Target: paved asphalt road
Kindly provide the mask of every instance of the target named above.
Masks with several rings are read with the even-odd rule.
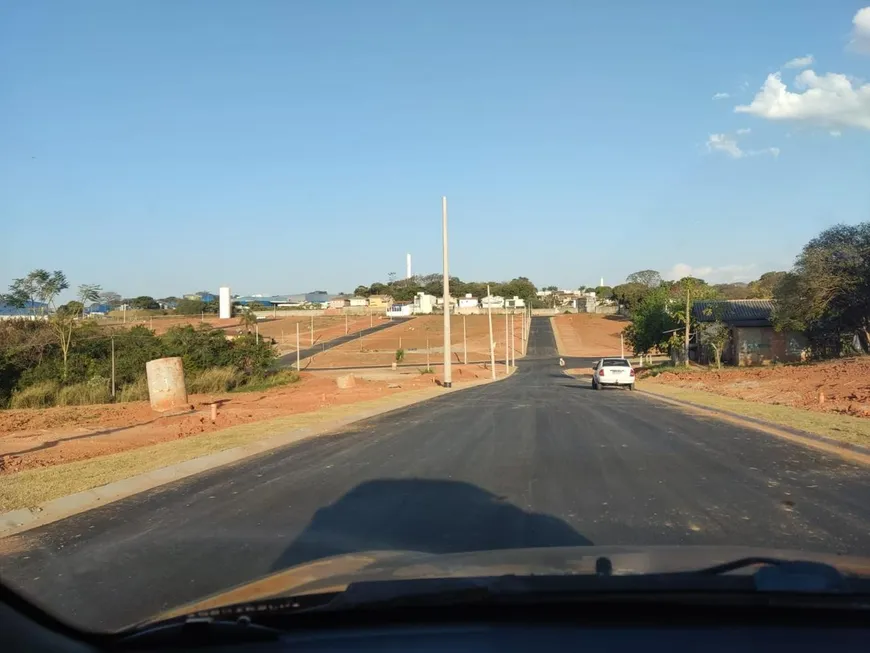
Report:
[[[97,628],[117,627],[263,574],[331,554],[372,549],[411,549],[440,552],[555,545],[622,544],[737,544],[870,554],[870,476],[867,469],[759,432],[688,414],[636,392],[611,388],[598,392],[561,374],[548,319],[534,319],[529,356],[509,380],[456,393],[364,422],[335,435],[311,440],[160,488],[0,542],[0,575],[69,620]]]
[[[408,320],[409,318],[394,318],[387,322],[380,322],[376,325],[368,328],[305,348],[299,350],[299,357],[300,361],[304,361],[305,359],[356,339],[390,328]],[[279,357],[277,363],[277,367],[290,367],[295,366],[297,358],[296,351]],[[303,369],[316,369],[310,368],[303,366]]]

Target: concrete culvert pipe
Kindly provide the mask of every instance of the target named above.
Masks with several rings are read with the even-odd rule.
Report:
[[[146,363],[146,371],[148,388],[151,407],[154,411],[162,412],[187,406],[187,394],[182,360],[179,356],[152,360]]]

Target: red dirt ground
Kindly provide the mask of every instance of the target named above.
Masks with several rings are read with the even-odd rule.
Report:
[[[190,395],[190,411],[182,415],[165,416],[152,412],[147,402],[0,411],[0,474],[53,465],[114,453],[229,427],[235,425],[316,410],[328,406],[349,404],[431,386],[439,377],[412,370],[382,372],[381,380],[367,380],[357,376],[355,388],[338,390],[333,374],[302,374],[302,379],[294,384],[261,392]],[[458,384],[488,377],[489,373],[479,365],[455,366],[453,381]],[[210,421],[210,403],[222,401],[215,424]]]
[[[328,368],[358,366],[388,365],[394,361],[396,351],[401,348],[405,351],[404,362],[425,367],[427,358],[426,353],[428,347],[430,363],[433,367],[443,359],[443,315],[427,315],[418,317],[380,332],[357,339],[313,357],[310,361],[311,366]],[[486,315],[465,315],[465,326],[469,361],[488,361],[490,357],[488,319]],[[451,318],[451,340],[454,363],[463,361],[463,316],[454,314]],[[505,355],[505,315],[493,315],[493,338],[496,344],[496,358],[503,360]],[[515,314],[514,318],[514,336],[513,341],[517,356],[521,357],[521,315]]]
[[[708,371],[663,373],[643,383],[664,383],[681,387],[706,391],[756,402],[784,405],[821,412],[835,412],[870,418],[870,357],[817,363],[747,368],[732,368],[719,371]],[[822,392],[824,401],[819,401]]]
[[[630,322],[622,317],[585,313],[556,315],[551,319],[561,355],[582,357],[595,356],[620,355],[620,333]],[[626,346],[625,353],[630,354],[630,348]]]

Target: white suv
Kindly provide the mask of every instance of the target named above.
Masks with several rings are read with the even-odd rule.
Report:
[[[635,376],[635,371],[631,366],[629,361],[624,358],[615,357],[611,358],[603,358],[599,360],[593,365],[592,384],[592,388],[599,391],[603,385],[626,386],[631,390],[634,390]]]

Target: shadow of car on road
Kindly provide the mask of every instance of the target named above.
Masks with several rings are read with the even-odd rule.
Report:
[[[305,529],[271,566],[276,571],[325,557],[374,550],[412,551],[439,554],[538,547],[587,546],[593,544],[563,521],[550,515],[525,511],[500,497],[468,483],[442,480],[410,479],[379,479],[360,484],[332,504],[317,511]]]

